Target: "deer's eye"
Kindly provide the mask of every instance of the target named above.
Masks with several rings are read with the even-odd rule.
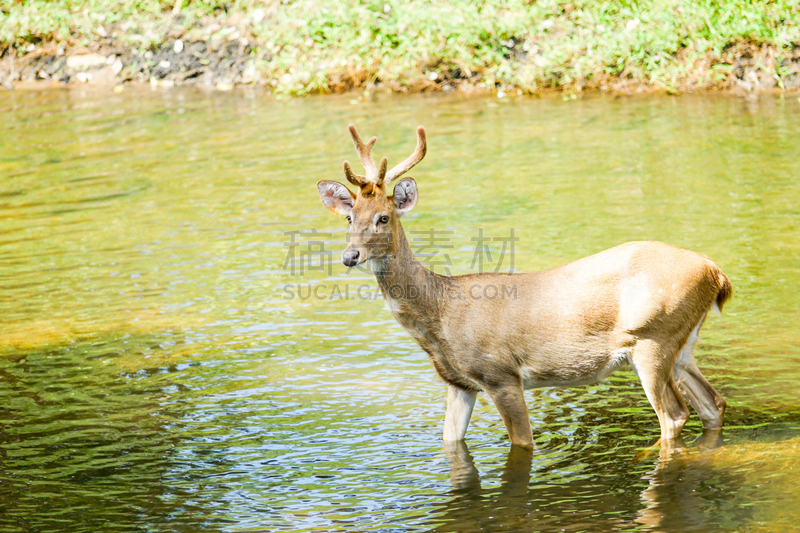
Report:
[[[379,218],[379,222],[382,223],[388,223],[389,219],[390,218],[386,215],[384,215]]]
[[[347,219],[348,223],[351,223],[352,221],[351,216],[347,215],[349,216],[346,216],[346,221]]]

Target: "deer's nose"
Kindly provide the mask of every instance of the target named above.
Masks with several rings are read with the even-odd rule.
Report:
[[[345,266],[352,267],[358,264],[359,255],[359,251],[344,251],[342,255],[342,261]]]

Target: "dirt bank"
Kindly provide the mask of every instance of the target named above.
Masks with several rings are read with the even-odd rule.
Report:
[[[247,60],[251,59],[252,45],[236,42],[223,42],[211,43],[203,41],[187,42],[177,39],[167,45],[141,53],[135,49],[111,42],[96,43],[90,48],[82,47],[66,48],[55,43],[48,43],[38,46],[20,56],[8,49],[0,59],[0,77],[7,87],[22,82],[117,84],[133,81],[172,85],[188,83],[197,83],[225,88],[235,85],[264,82],[255,76],[255,69],[247,70]]]
[[[489,2],[483,7],[451,0],[421,12],[411,4],[384,4],[369,7],[333,2],[330,9],[311,2],[272,2],[261,8],[223,12],[218,9],[190,14],[187,9],[148,14],[133,10],[126,16],[88,10],[55,10],[50,18],[64,16],[67,26],[38,30],[47,20],[43,6],[14,18],[14,7],[9,9],[5,40],[0,39],[0,83],[9,90],[20,82],[54,84],[147,82],[158,85],[199,84],[225,90],[241,84],[254,84],[285,94],[334,93],[372,87],[401,92],[463,90],[532,93],[555,89],[573,93],[589,90],[628,92],[654,90],[675,93],[705,90],[763,91],[800,88],[800,30],[787,22],[794,12],[755,6],[747,19],[756,21],[736,34],[728,25],[734,23],[713,11],[692,13],[694,4],[684,2],[675,9],[655,6],[639,12],[593,12],[594,4],[557,6],[533,4],[507,9],[501,3]],[[670,21],[658,25],[649,19]]]
[[[256,49],[247,41],[186,41],[176,39],[161,46],[144,52],[112,41],[98,42],[89,47],[68,47],[54,43],[44,43],[22,52],[6,49],[0,57],[0,81],[8,90],[19,82],[58,83],[120,84],[127,82],[146,82],[166,86],[188,84],[199,84],[225,90],[241,84],[255,84],[274,88],[288,82],[286,73],[275,78],[257,68]],[[630,75],[598,75],[593,79],[579,80],[560,89],[571,92],[594,90],[622,92],[660,90],[679,92],[703,90],[730,90],[748,92],[776,89],[795,90],[800,86],[800,47],[793,49],[790,60],[784,59],[778,67],[785,75],[775,76],[775,51],[767,47],[741,45],[725,52],[722,61],[696,60],[684,78],[668,88]],[[404,82],[384,82],[379,78],[363,73],[344,71],[328,80],[329,92],[334,93],[374,86],[400,92],[489,89],[482,76],[451,70],[440,70],[434,76],[426,65]],[[519,89],[496,81],[494,89],[499,91]],[[708,73],[713,66],[717,72],[716,78],[709,78]],[[526,61],[521,55],[517,60]]]

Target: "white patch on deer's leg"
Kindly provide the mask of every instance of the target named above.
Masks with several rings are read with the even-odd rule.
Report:
[[[629,350],[626,354],[627,359],[629,364],[637,379],[641,379],[639,375],[639,373],[633,360],[633,352]]]
[[[448,385],[447,407],[444,425],[443,436],[443,441],[458,441],[464,439],[474,405],[477,396],[477,392],[472,392],[457,388],[452,385]]]
[[[690,334],[684,346],[681,350],[678,360],[675,365],[673,372],[676,377],[681,370],[686,367],[694,364],[693,350],[696,343],[699,338],[699,330],[705,319],[705,315],[695,327]]]

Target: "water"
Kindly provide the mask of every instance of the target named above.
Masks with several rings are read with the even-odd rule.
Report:
[[[452,96],[326,97],[279,101],[253,92],[206,93],[190,89],[159,92],[128,87],[123,93],[78,89],[0,93],[0,184],[0,525],[3,531],[788,531],[800,513],[800,403],[797,398],[800,249],[799,103],[795,95],[745,99],[732,96],[498,100]],[[403,221],[415,246],[439,272],[464,273],[477,269],[475,237],[491,237],[483,269],[546,269],[631,239],[664,240],[709,255],[732,278],[735,294],[721,318],[708,318],[696,355],[703,372],[729,402],[723,446],[714,448],[698,440],[701,428],[695,413],[683,433],[688,447],[669,455],[646,449],[658,439],[657,420],[633,374],[626,370],[593,387],[527,391],[536,447],[530,456],[511,449],[496,409],[480,394],[464,448],[446,451],[440,440],[445,394],[426,357],[384,308],[370,273],[346,270],[339,261],[347,224],[321,206],[314,183],[321,178],[343,181],[342,159],[358,162],[345,126],[354,121],[364,136],[380,136],[375,152],[395,163],[413,151],[415,125],[428,128],[429,156],[411,172],[420,186],[420,203]],[[512,232],[519,242],[502,252]]]

